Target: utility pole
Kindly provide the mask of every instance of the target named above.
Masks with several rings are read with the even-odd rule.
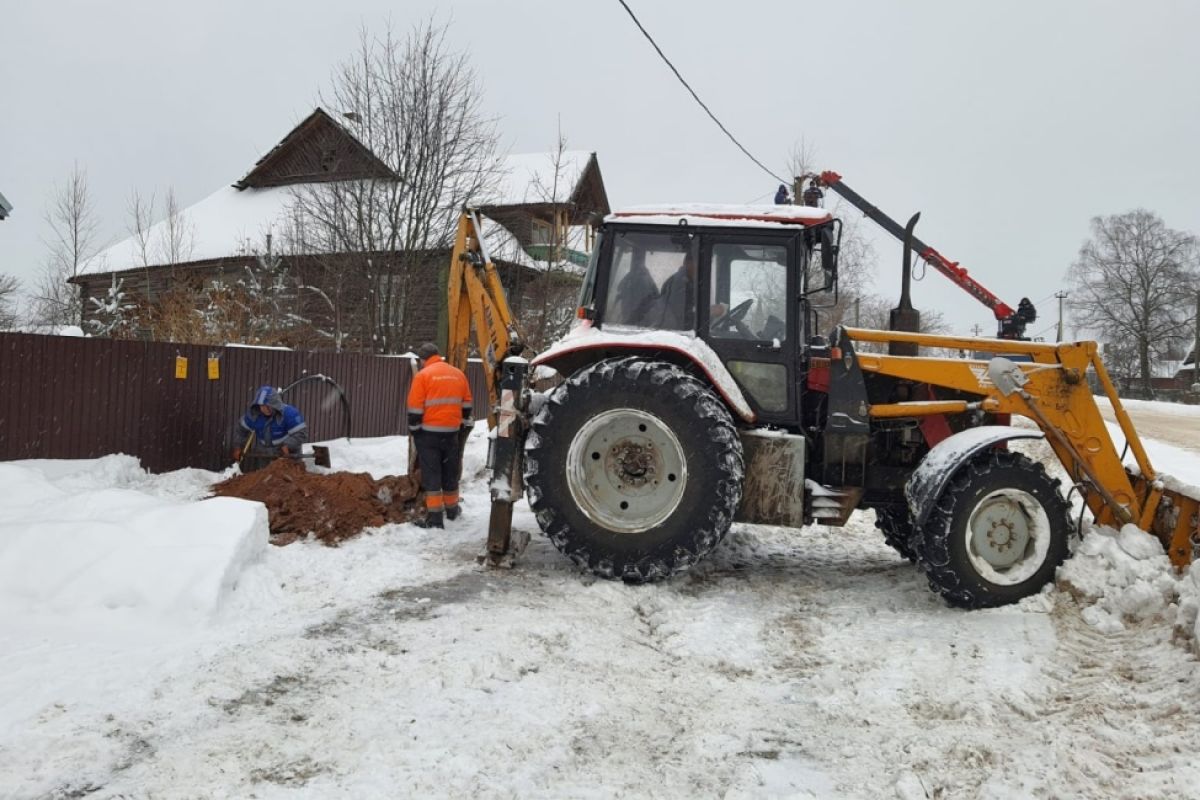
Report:
[[[860,298],[856,297],[854,305],[854,313],[855,327],[860,327]]]
[[[977,338],[981,336],[982,331],[982,327],[977,323],[971,328],[973,336]]]
[[[1056,342],[1063,342],[1063,301],[1069,294],[1063,290],[1054,294],[1054,296],[1058,299],[1058,320],[1057,327]]]
[[[1196,310],[1195,331],[1194,348],[1192,352],[1192,388],[1193,392],[1200,393],[1200,290],[1198,288],[1196,298]]]

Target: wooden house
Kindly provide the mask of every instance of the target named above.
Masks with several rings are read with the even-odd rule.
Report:
[[[398,180],[392,170],[353,134],[353,120],[340,120],[318,107],[251,167],[243,177],[137,236],[132,236],[100,253],[73,280],[84,294],[84,330],[113,334],[124,323],[123,334],[182,340],[196,335],[186,324],[178,333],[166,329],[163,320],[172,313],[191,320],[190,309],[179,312],[180,296],[192,297],[198,315],[245,311],[247,291],[255,296],[257,325],[271,327],[269,343],[303,347],[400,352],[436,336],[438,314],[443,302],[438,280],[448,267],[449,249],[439,248],[418,252],[321,249],[297,246],[305,220],[296,211],[298,199],[328,183],[350,187]],[[514,305],[520,307],[523,293],[537,284],[548,263],[577,262],[590,242],[587,221],[610,210],[594,152],[563,154],[510,156],[498,189],[478,201],[489,220],[488,242]],[[289,309],[259,306],[280,275],[287,277]],[[402,310],[384,299],[392,291],[404,294]],[[560,242],[554,253],[546,249],[550,242]],[[214,308],[221,302],[230,302],[231,309]],[[212,337],[237,336],[217,330]]]

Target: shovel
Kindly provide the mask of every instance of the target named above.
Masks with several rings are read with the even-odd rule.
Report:
[[[331,468],[330,453],[327,446],[313,445],[311,453],[300,454],[295,456],[289,456],[301,459],[312,459],[315,465],[327,468]]]
[[[291,454],[284,456],[271,456],[251,454],[249,455],[243,454],[242,461],[237,463],[244,465],[247,461],[255,464],[254,469],[260,468],[271,461],[279,459],[312,460],[315,465],[327,468],[331,468],[330,452],[328,446],[311,445],[312,453]]]

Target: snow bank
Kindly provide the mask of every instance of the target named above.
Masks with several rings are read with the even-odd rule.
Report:
[[[339,471],[365,472],[377,480],[390,476],[407,474],[408,452],[408,441],[406,436],[388,436],[383,437],[352,439],[341,438],[318,443],[314,445],[328,447],[330,455],[331,468],[310,467],[314,471],[326,474]]]
[[[1088,532],[1073,556],[1058,570],[1058,586],[1086,604],[1081,615],[1089,624],[1105,633],[1113,633],[1124,629],[1127,624],[1158,618],[1170,619],[1175,615],[1183,581],[1193,581],[1190,575],[1183,579],[1177,576],[1158,539],[1128,523],[1119,531],[1100,526]]]
[[[105,621],[152,622],[191,627],[209,621],[234,588],[244,567],[262,557],[268,542],[266,510],[259,504],[224,497],[189,503],[155,496],[131,487],[152,482],[133,457],[110,456],[88,461],[33,461],[0,463],[0,615],[42,615],[79,620],[91,625]]]
[[[1184,638],[1191,640],[1193,649],[1197,656],[1200,656],[1200,570],[1190,568],[1180,581],[1178,588],[1179,592],[1178,615],[1175,623],[1178,634]]]

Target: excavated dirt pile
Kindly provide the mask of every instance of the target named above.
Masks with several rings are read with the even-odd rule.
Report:
[[[330,546],[360,533],[364,528],[409,521],[420,515],[419,481],[413,476],[390,476],[377,480],[365,473],[339,472],[325,475],[309,473],[301,462],[280,458],[261,470],[229,479],[213,486],[213,495],[235,497],[262,502],[268,510],[272,544],[285,545],[310,534]]]

